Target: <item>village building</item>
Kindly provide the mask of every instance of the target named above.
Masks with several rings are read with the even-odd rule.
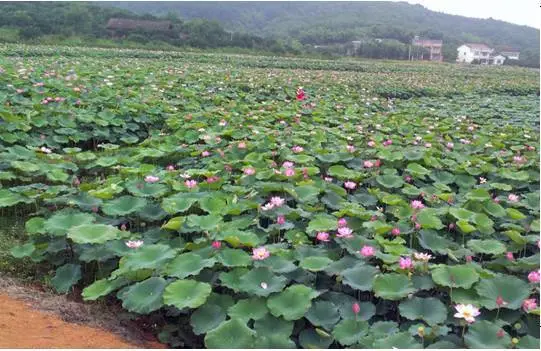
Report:
[[[419,36],[415,36],[411,43],[413,47],[410,51],[410,60],[420,60],[439,61],[439,62],[443,61],[442,48],[443,42],[442,40],[426,39],[419,38]],[[418,48],[423,48],[423,50],[418,50]]]

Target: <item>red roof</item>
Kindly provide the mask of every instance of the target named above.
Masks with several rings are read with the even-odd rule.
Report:
[[[480,50],[485,51],[483,50],[489,51],[487,50],[492,50],[490,47],[485,44],[475,43],[465,43],[464,45],[469,47],[472,49]]]
[[[442,46],[443,42],[442,40],[424,39],[414,39],[413,41],[413,45],[428,46]]]

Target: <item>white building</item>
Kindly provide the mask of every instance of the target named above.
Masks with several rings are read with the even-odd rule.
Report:
[[[484,44],[480,44],[466,43],[457,48],[457,57],[456,61],[459,62],[471,63],[475,60],[477,60],[482,64],[490,64],[491,55],[495,49],[493,49]]]
[[[504,61],[505,61],[506,57],[500,54],[497,55],[492,57],[491,57],[490,61],[492,61],[489,63],[496,65],[503,65]]]
[[[513,60],[519,60],[519,56],[520,52],[515,50],[502,50],[500,53],[508,59]]]

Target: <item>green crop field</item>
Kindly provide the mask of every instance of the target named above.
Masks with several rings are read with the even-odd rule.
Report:
[[[0,273],[28,274],[30,263],[51,269],[47,281],[61,294],[79,287],[86,301],[109,298],[134,315],[148,315],[159,323],[159,339],[173,347],[244,348],[539,348],[539,69],[410,62],[311,59],[129,50],[0,45],[0,215],[6,223],[23,223],[15,235],[12,229],[0,231]]]

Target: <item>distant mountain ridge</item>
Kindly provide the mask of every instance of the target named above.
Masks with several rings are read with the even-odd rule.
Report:
[[[441,13],[429,10],[420,5],[413,5],[403,2],[369,1],[371,2],[117,2],[101,3],[101,5],[118,7],[138,13],[149,13],[161,15],[171,12],[185,19],[201,18],[219,21],[229,30],[250,32],[262,36],[282,38],[287,37],[298,39],[302,44],[324,44],[350,41],[365,37],[377,37],[395,39],[405,42],[415,34],[443,40],[456,49],[462,42],[479,42],[494,46],[511,46],[523,50],[532,50],[539,51],[539,30],[531,27],[518,25],[492,19],[478,19]]]

